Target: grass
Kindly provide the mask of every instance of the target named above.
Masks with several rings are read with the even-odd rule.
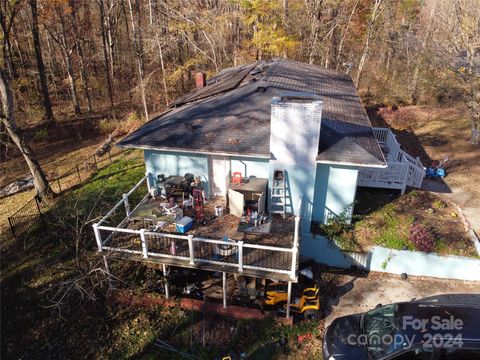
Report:
[[[413,250],[414,248],[408,239],[409,235],[409,228],[413,223],[413,216],[408,214],[403,214],[398,212],[394,204],[388,204],[370,216],[362,222],[359,222],[356,227],[358,229],[364,226],[374,230],[375,235],[373,236],[371,240],[373,244],[383,246],[392,249],[400,250],[405,249]]]
[[[179,308],[169,309],[159,307],[147,308],[108,305],[104,293],[104,288],[100,286],[94,301],[82,300],[79,291],[72,291],[61,307],[51,307],[57,290],[66,290],[58,285],[71,280],[100,260],[89,222],[80,233],[77,225],[88,219],[96,219],[105,212],[144,175],[143,159],[138,152],[129,152],[103,169],[96,172],[77,188],[72,188],[53,204],[47,215],[50,222],[49,236],[40,236],[34,239],[26,250],[13,241],[2,243],[1,284],[1,342],[1,358],[47,359],[58,358],[88,359],[92,358],[137,359],[153,359],[162,358],[181,359],[181,356],[158,348],[153,345],[157,338],[165,340],[180,350],[194,354],[201,359],[209,359],[226,355],[229,351],[246,352],[251,359],[263,359],[276,358],[282,351],[276,344],[281,337],[287,338],[292,358],[318,358],[321,349],[319,323],[300,324],[292,328],[279,325],[271,321],[238,321],[222,318],[206,318],[206,348],[202,347],[203,314],[187,312]],[[127,274],[128,286],[134,291],[142,291],[141,273],[148,275],[136,262],[110,262],[114,274]],[[309,331],[315,336],[299,349],[296,344],[296,335]],[[76,258],[76,238],[81,244],[80,256]],[[87,289],[88,281],[78,282]],[[91,276],[92,282],[98,278]]]
[[[357,207],[363,211],[361,220],[355,223],[353,234],[359,249],[368,249],[372,244],[399,250],[416,250],[414,245],[410,240],[410,227],[414,224],[421,224],[428,228],[435,239],[435,245],[434,252],[441,255],[458,255],[474,257],[479,257],[454,207],[440,199],[434,194],[429,192],[416,190],[400,197],[385,196],[385,192],[372,189],[363,190],[359,198],[369,204],[376,204],[368,210],[368,205],[361,204]]]

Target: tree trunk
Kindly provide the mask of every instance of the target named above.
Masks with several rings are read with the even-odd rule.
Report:
[[[69,82],[73,105],[75,114],[81,114],[81,111],[75,81],[75,76],[73,68],[72,59],[72,50],[64,49],[63,50],[64,55],[67,73],[68,80]]]
[[[148,109],[146,99],[143,70],[142,51],[141,36],[140,29],[137,29],[135,23],[132,4],[131,0],[128,0],[130,17],[132,29],[133,37],[133,43],[136,55],[138,75],[139,75],[140,88],[141,92],[142,102],[144,109],[145,117],[145,121],[149,121]]]
[[[76,86],[74,68],[73,70],[72,54],[75,47],[70,48],[68,44],[66,32],[65,22],[63,16],[63,14],[59,13],[60,22],[61,26],[61,37],[60,46],[62,50],[64,56],[67,74],[68,79],[70,87],[71,95],[75,114],[81,114],[81,110]]]
[[[83,49],[81,44],[80,35],[78,28],[77,20],[76,16],[76,12],[71,4],[71,9],[72,23],[75,36],[75,44],[78,56],[80,68],[80,74],[83,86],[84,94],[87,100],[87,104],[88,112],[93,112],[92,105],[92,101],[90,93],[89,84],[89,77],[88,72],[85,65]]]
[[[321,9],[323,4],[323,0],[314,0],[313,4],[313,8],[309,16],[312,18],[311,32],[309,44],[310,44],[309,59],[309,64],[314,64],[316,60],[317,50],[317,46],[320,29],[322,13]]]
[[[34,184],[37,195],[53,195],[53,191],[51,189],[44,173],[30,146],[22,138],[15,123],[13,97],[7,77],[3,69],[0,69],[0,88],[2,108],[1,116],[1,120],[12,140],[20,150],[26,161],[34,180]]]
[[[34,45],[35,54],[37,66],[39,74],[40,84],[45,112],[45,117],[48,123],[54,122],[54,118],[51,105],[48,86],[43,59],[40,40],[38,22],[37,0],[29,0],[32,16],[32,34]]]
[[[380,6],[383,0],[375,0],[369,22],[367,30],[365,43],[363,49],[361,58],[359,63],[357,72],[355,80],[355,85],[358,89],[359,86],[363,69],[368,57],[370,49],[370,43],[372,39],[375,24],[379,14]]]
[[[100,0],[98,3],[100,12],[101,32],[102,41],[105,66],[105,70],[107,81],[108,90],[111,110],[113,110],[115,106],[114,105],[114,97],[112,79],[110,66],[112,65],[109,59],[109,53],[108,55],[109,50],[107,44],[106,31],[106,27],[105,23],[106,19],[105,14],[105,9],[103,0]]]
[[[336,60],[336,70],[339,70],[338,69],[341,64],[341,59],[344,43],[346,38],[348,34],[349,29],[353,16],[354,15],[357,8],[357,5],[359,0],[355,0],[353,7],[344,30],[342,34],[338,49]]]

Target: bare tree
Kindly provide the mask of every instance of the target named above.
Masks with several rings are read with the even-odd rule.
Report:
[[[359,63],[355,79],[355,85],[358,89],[364,67],[367,60],[370,52],[371,42],[375,34],[375,28],[379,17],[383,9],[382,2],[385,2],[387,0],[375,0],[371,12],[368,23],[365,37],[365,41]]]
[[[436,10],[434,34],[438,40],[431,45],[437,56],[436,61],[443,66],[452,70],[457,74],[457,78],[461,81],[464,89],[464,101],[471,123],[471,133],[470,142],[478,146],[480,133],[480,57],[477,52],[480,47],[480,7],[476,0],[452,0],[447,2],[441,1],[439,2]]]
[[[145,88],[144,75],[143,51],[143,47],[141,30],[141,24],[137,24],[135,20],[134,14],[134,10],[132,4],[132,0],[128,0],[130,18],[133,36],[133,43],[135,51],[136,57],[138,74],[140,85],[141,94],[143,107],[144,107],[145,121],[149,121],[148,109],[147,105]],[[134,3],[137,11],[138,19],[141,19],[140,9],[140,5],[138,0]]]
[[[32,16],[31,24],[32,28],[32,36],[34,45],[35,55],[38,71],[43,102],[43,104],[45,111],[45,117],[48,122],[54,122],[54,118],[51,104],[50,99],[49,91],[43,58],[39,32],[38,19],[37,0],[29,0],[30,7]]]
[[[51,195],[53,194],[45,175],[35,155],[30,147],[21,136],[16,125],[14,115],[14,106],[13,97],[8,79],[4,69],[0,69],[0,90],[2,107],[0,116],[3,124],[7,132],[12,140],[16,145],[24,157],[34,180],[34,184],[37,194]]]

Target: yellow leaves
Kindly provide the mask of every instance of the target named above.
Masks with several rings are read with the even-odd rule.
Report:
[[[274,29],[270,26],[262,27],[261,27],[255,32],[253,37],[252,42],[255,46],[265,52],[270,53],[274,55],[281,55],[292,50],[297,46],[298,42],[292,37],[287,35],[283,29]]]
[[[269,53],[273,55],[283,55],[295,48],[298,44],[294,37],[288,34],[285,29],[284,18],[282,3],[280,0],[246,0],[241,3],[246,12],[244,19],[245,24],[253,28],[253,35],[250,43],[259,50],[265,53]]]
[[[180,80],[184,73],[192,68],[196,65],[203,64],[205,60],[203,55],[199,54],[198,55],[187,60],[183,65],[177,66],[167,79],[168,82],[176,82]]]

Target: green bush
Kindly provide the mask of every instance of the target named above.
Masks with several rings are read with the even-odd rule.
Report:
[[[43,128],[35,131],[34,135],[34,139],[39,140],[40,140],[44,139],[48,137],[48,133],[47,129]]]
[[[345,208],[339,215],[335,215],[330,218],[327,222],[327,224],[319,224],[318,226],[322,235],[323,235],[330,239],[334,240],[339,247],[343,250],[348,251],[353,251],[357,250],[357,246],[353,232],[354,226],[351,221],[353,220],[352,212],[353,204]]]

